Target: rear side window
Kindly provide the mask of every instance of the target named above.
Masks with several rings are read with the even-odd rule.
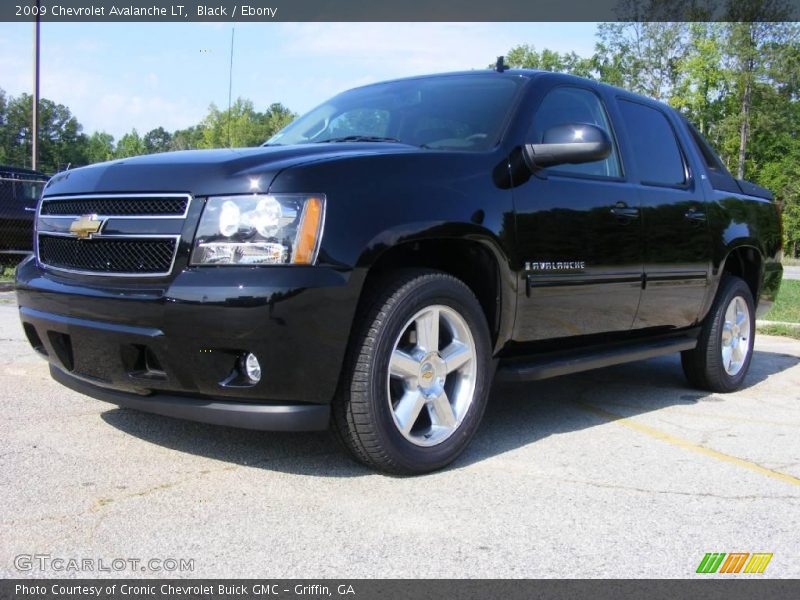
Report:
[[[677,186],[685,184],[686,176],[684,162],[673,129],[662,111],[633,101],[620,100],[619,105],[629,136],[632,153],[636,162],[642,184]]]
[[[617,150],[607,116],[600,100],[594,93],[585,89],[565,86],[556,88],[549,92],[534,115],[531,138],[533,143],[541,143],[545,132],[549,129],[560,125],[585,123],[594,125],[605,131],[612,141],[612,152],[606,159],[590,163],[580,164],[565,164],[556,166],[549,170],[556,172],[615,178],[620,177],[621,173]]]
[[[736,193],[741,191],[733,177],[727,169],[711,146],[690,122],[685,121],[695,146],[703,160],[708,173],[708,177],[714,189]]]

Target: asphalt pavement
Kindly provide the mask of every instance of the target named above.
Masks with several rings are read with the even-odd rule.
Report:
[[[763,575],[729,577],[799,577],[800,565],[800,341],[760,336],[745,389],[724,396],[690,389],[683,378],[677,355],[536,383],[495,387],[484,423],[466,454],[448,470],[419,478],[395,478],[373,473],[349,460],[326,433],[288,434],[249,432],[185,422],[125,410],[73,393],[50,380],[45,362],[27,347],[11,294],[0,294],[0,385],[3,409],[0,431],[0,577],[37,576],[350,577],[692,577],[706,552],[766,552],[774,555]],[[94,561],[89,571],[64,571],[69,559]]]

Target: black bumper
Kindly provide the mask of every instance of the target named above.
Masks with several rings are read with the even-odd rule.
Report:
[[[319,267],[299,268],[252,268],[186,269],[167,281],[133,282],[103,278],[63,277],[43,270],[31,260],[24,262],[17,271],[17,297],[24,330],[33,347],[51,363],[53,378],[75,390],[119,405],[170,416],[245,428],[279,430],[322,429],[327,426],[330,404],[337,386],[360,289],[352,273]],[[262,366],[262,380],[254,384],[236,375],[243,354],[256,353]]]
[[[218,425],[257,430],[282,431],[307,431],[324,430],[328,427],[330,411],[329,405],[279,405],[190,398],[160,394],[142,396],[106,389],[80,380],[51,365],[50,369],[52,377],[61,384],[73,390],[91,397],[123,407],[165,416]]]

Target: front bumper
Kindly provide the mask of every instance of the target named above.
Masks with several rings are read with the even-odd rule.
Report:
[[[328,427],[330,412],[330,405],[286,405],[260,404],[249,402],[223,401],[181,397],[164,394],[156,394],[149,396],[139,396],[107,389],[84,382],[51,365],[50,369],[52,377],[61,384],[73,390],[91,397],[123,407],[166,416],[212,424],[248,429],[278,431],[305,431],[324,430]]]
[[[29,341],[50,363],[54,379],[82,393],[123,406],[176,417],[233,426],[275,430],[323,429],[327,424],[330,402],[335,393],[360,289],[352,273],[322,267],[250,268],[229,267],[185,269],[168,282],[114,281],[110,278],[63,276],[44,271],[29,259],[17,271],[17,294],[21,320]],[[262,365],[262,379],[255,385],[236,375],[241,355],[254,352]]]

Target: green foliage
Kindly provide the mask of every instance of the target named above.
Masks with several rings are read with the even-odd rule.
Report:
[[[205,118],[197,125],[170,133],[161,126],[141,135],[134,129],[123,135],[117,142],[110,134],[100,131],[87,135],[82,132],[82,126],[66,107],[43,98],[40,103],[39,169],[50,174],[64,169],[69,165],[78,166],[127,157],[168,151],[235,146],[242,147],[259,145],[294,119],[296,115],[282,104],[276,103],[269,106],[263,112],[256,110],[252,102],[241,98],[227,111],[221,111],[212,104]],[[0,163],[29,167],[31,162],[31,127],[32,97],[24,93],[18,97],[8,97],[0,88]]]
[[[243,147],[256,146],[264,142],[275,133],[294,119],[295,115],[281,104],[272,104],[264,113],[256,111],[251,101],[238,98],[230,110],[220,111],[213,103],[209,109],[209,113],[200,125],[202,136],[199,147],[204,148],[235,147]]]
[[[793,323],[800,323],[800,281],[796,280],[782,280],[780,291],[777,298],[773,306],[765,316],[765,320]]]
[[[82,132],[82,127],[66,106],[55,103],[47,99],[41,99],[39,107],[39,169],[47,171],[61,170],[70,164],[85,164],[85,149],[87,138]],[[32,96],[26,94],[6,99],[4,92],[0,107],[0,154],[5,163],[26,167],[30,167],[31,155]]]
[[[513,68],[527,68],[548,71],[569,73],[578,76],[590,78],[594,77],[594,60],[583,58],[572,52],[563,54],[546,49],[539,52],[531,45],[522,45],[511,49],[505,57],[506,64]]]
[[[114,158],[123,158],[145,154],[146,150],[144,142],[134,127],[131,132],[124,134],[120,139],[116,146],[114,153]]]
[[[114,139],[112,135],[102,131],[100,132],[95,132],[88,138],[86,150],[86,160],[89,164],[111,160],[114,156]]]
[[[789,324],[772,323],[768,324],[762,324],[757,327],[758,334],[788,337],[800,339],[800,326],[791,325]]]

